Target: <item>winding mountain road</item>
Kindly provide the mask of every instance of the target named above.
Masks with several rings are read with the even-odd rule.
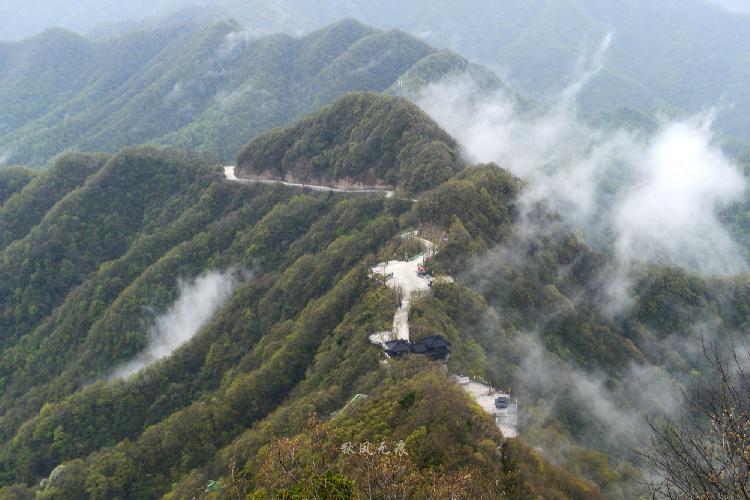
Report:
[[[227,180],[240,183],[274,184],[309,189],[315,191],[362,194],[371,193],[384,193],[389,198],[395,196],[395,191],[372,187],[357,189],[359,188],[340,188],[327,186],[289,182],[281,180],[252,178],[238,178],[235,172],[236,166],[224,166],[224,173]]]
[[[401,300],[394,316],[391,330],[375,333],[369,336],[369,342],[380,345],[386,350],[388,341],[399,340],[410,342],[409,313],[413,295],[430,291],[432,279],[454,281],[450,276],[441,276],[434,278],[419,274],[418,269],[425,259],[435,255],[439,248],[432,242],[419,236],[418,231],[401,234],[402,239],[414,239],[421,244],[424,252],[409,260],[394,260],[377,264],[371,271],[375,275],[381,276],[387,286],[399,290],[401,294]],[[453,375],[452,379],[486,411],[494,420],[504,437],[513,438],[518,436],[518,403],[511,402],[504,408],[497,408],[495,404],[496,398],[503,396],[510,399],[510,394],[504,393],[490,386],[466,377]]]

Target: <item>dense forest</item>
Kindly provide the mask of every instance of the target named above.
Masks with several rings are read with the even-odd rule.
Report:
[[[239,156],[237,163],[239,176],[262,176],[311,184],[328,185],[345,181],[359,185],[392,187],[414,193],[430,189],[448,180],[464,166],[456,142],[415,105],[401,98],[384,97],[373,94],[350,94],[315,115],[284,129],[276,129],[266,133],[252,141]]]
[[[307,0],[291,0],[282,4],[285,15],[276,15],[279,30],[283,30],[283,19],[292,18],[309,26],[320,26],[346,15],[380,26],[400,29],[420,37],[433,46],[451,49],[474,61],[496,70],[516,89],[526,95],[544,102],[554,102],[561,90],[569,83],[582,59],[592,59],[609,35],[611,39],[602,68],[582,91],[578,101],[583,110],[592,114],[617,112],[626,107],[650,114],[657,112],[670,115],[691,114],[715,107],[717,128],[748,143],[750,135],[750,99],[745,91],[750,77],[745,69],[750,43],[750,19],[746,14],[731,12],[716,4],[732,0],[632,0],[625,2],[614,0],[476,0],[461,2],[422,0],[405,3],[393,0],[375,3],[362,0],[311,2]],[[254,26],[252,17],[243,13],[235,0],[224,0],[221,4],[249,26]],[[276,0],[265,0],[265,6],[279,8]]]
[[[12,169],[3,178],[9,194],[0,209],[3,240],[0,252],[0,498],[174,498],[243,496],[305,498],[320,490],[357,495],[376,484],[382,494],[581,498],[632,497],[638,457],[607,438],[608,425],[574,392],[559,400],[560,386],[525,378],[528,357],[539,343],[560,378],[572,373],[598,373],[624,408],[644,397],[630,389],[632,367],[658,365],[668,377],[685,382],[702,370],[701,363],[678,348],[679,340],[696,340],[695,320],[710,321],[722,339],[738,338],[750,325],[749,278],[709,279],[671,268],[641,267],[634,285],[635,304],[616,316],[601,309],[602,276],[611,264],[609,256],[592,251],[542,206],[522,218],[516,206],[524,184],[496,165],[458,165],[454,156],[439,180],[408,189],[421,193],[416,201],[396,195],[324,193],[271,185],[228,183],[216,161],[202,155],[140,146],[112,154],[65,154],[44,174]],[[283,157],[310,162],[322,155],[321,169],[333,177],[351,152],[357,166],[367,158],[406,157],[426,145],[450,153],[456,142],[411,104],[396,98],[354,93],[294,126],[250,142],[240,158]],[[506,440],[437,364],[411,357],[382,364],[382,349],[368,341],[369,334],[389,328],[399,300],[396,293],[370,277],[371,265],[411,251],[400,234],[417,229],[440,235],[440,252],[427,263],[432,272],[454,275],[456,283],[435,283],[434,293],[416,298],[409,315],[414,339],[439,333],[453,343],[448,372],[474,376],[500,387],[513,386],[523,401],[522,439]],[[186,281],[216,270],[233,273],[233,291],[188,343],[125,380],[115,370],[148,348],[155,322],[179,299]],[[391,450],[403,441],[407,455],[342,455],[345,443],[385,443]],[[566,450],[551,463],[531,447]],[[394,183],[407,185],[415,171],[398,167]],[[399,153],[388,135],[396,130],[402,139]],[[283,473],[292,454],[296,473]],[[545,230],[528,231],[532,220]],[[290,142],[276,150],[279,136]]]
[[[243,26],[235,41],[284,32],[295,37],[322,28],[347,16],[381,27],[401,30],[436,48],[452,50],[497,72],[517,90],[542,102],[554,102],[563,88],[571,82],[581,61],[594,59],[598,48],[611,35],[601,69],[581,92],[579,103],[583,110],[593,115],[619,113],[628,108],[647,114],[688,115],[715,108],[717,129],[747,145],[750,137],[749,102],[745,92],[749,76],[744,70],[750,37],[749,7],[740,0],[675,0],[618,2],[613,0],[507,0],[500,3],[489,0],[475,0],[459,3],[426,1],[373,3],[360,0],[317,2],[306,0],[164,0],[156,3],[135,0],[124,5],[114,0],[47,0],[48,7],[29,10],[21,0],[10,0],[0,7],[0,38],[18,40],[40,33],[46,26],[61,26],[102,42],[135,33],[178,30],[179,36],[192,29],[184,24],[198,25],[233,18]],[[214,121],[222,111],[213,110],[209,125],[222,126],[226,121]],[[182,79],[185,92],[192,93],[197,82]],[[312,109],[308,109],[269,126],[290,122]],[[210,92],[217,82],[203,82],[202,90]],[[356,87],[345,90],[381,90],[374,88]],[[191,103],[201,112],[200,98]],[[143,48],[145,56],[159,47]],[[68,54],[64,60],[74,61],[77,56]],[[276,86],[263,89],[274,94]],[[237,151],[221,151],[231,157]],[[106,55],[96,59],[106,63]],[[224,88],[230,95],[235,88]]]
[[[655,455],[644,452],[655,432],[676,422],[711,435],[715,414],[694,415],[722,363],[743,368],[750,329],[750,159],[746,60],[750,25],[731,0],[632,1],[544,0],[385,3],[282,0],[51,1],[44,13],[13,0],[0,7],[0,39],[0,60],[0,441],[0,500],[149,498],[487,498],[626,499],[643,497]],[[666,249],[656,240],[622,253],[620,220],[608,212],[635,199],[643,210],[686,215],[704,241],[717,234],[698,259],[729,255],[734,264],[712,268],[651,254]],[[392,330],[403,311],[412,343],[439,336],[451,345],[447,361],[412,355],[388,357],[373,337]],[[463,386],[469,380],[509,392],[519,407],[518,437],[511,437]],[[406,295],[386,271],[393,261],[413,265],[425,289]],[[654,218],[657,239],[674,233],[665,218]],[[628,197],[653,182],[661,182],[654,197]],[[732,180],[702,189],[718,168]],[[23,37],[54,22],[64,26]],[[748,440],[746,424],[732,439]],[[575,215],[587,202],[590,219]]]
[[[112,39],[90,39],[57,28],[20,42],[0,42],[0,106],[5,111],[0,119],[0,159],[5,163],[42,165],[60,152],[73,149],[115,152],[125,146],[152,143],[212,153],[223,161],[231,161],[247,140],[274,126],[286,125],[303,115],[318,109],[351,90],[382,92],[405,81],[410,92],[447,75],[470,69],[483,86],[499,88],[502,83],[488,70],[475,67],[456,54],[437,51],[403,31],[380,31],[349,19],[302,37],[278,35],[257,38],[234,21],[222,20],[205,25],[187,21],[131,32]]]
[[[601,69],[581,92],[579,103],[588,114],[617,113],[627,107],[650,115],[656,112],[670,115],[693,114],[716,108],[718,129],[747,143],[750,136],[750,101],[745,93],[749,76],[745,69],[750,39],[750,8],[745,0],[631,0],[627,2],[612,0],[479,0],[456,2],[417,0],[408,3],[386,0],[376,3],[362,0],[330,1],[290,0],[166,0],[154,3],[135,0],[124,6],[114,0],[99,0],[92,9],[92,0],[47,0],[55,6],[32,14],[18,7],[20,0],[13,0],[0,14],[0,38],[22,38],[41,31],[43,26],[57,25],[88,34],[96,24],[112,23],[93,32],[106,36],[188,19],[202,21],[234,17],[253,34],[287,33],[297,34],[318,29],[347,16],[384,28],[400,29],[437,48],[449,49],[494,70],[521,93],[544,102],[554,102],[560,91],[569,84],[581,59],[592,59],[606,37],[612,35]]]
[[[495,478],[508,477],[507,489],[522,497],[529,491],[570,491],[577,495],[595,494],[597,488],[551,466],[539,476],[540,458],[518,442],[500,457],[501,436],[438,369],[409,359],[386,370],[380,366],[381,349],[367,342],[367,335],[389,322],[397,303],[394,292],[369,279],[367,267],[400,247],[400,232],[424,224],[440,224],[445,217],[407,199],[294,192],[282,187],[228,183],[215,163],[194,155],[145,147],[125,150],[115,155],[66,155],[12,196],[2,206],[45,207],[3,221],[12,237],[2,250],[2,398],[0,472],[4,495],[25,498],[44,476],[40,494],[43,498],[147,498],[171,492],[177,498],[200,494],[209,478],[229,477],[231,462],[252,488],[268,488],[254,464],[262,461],[273,436],[301,433],[313,413],[323,417],[344,406],[355,393],[372,394],[366,405],[351,412],[378,412],[385,423],[346,412],[326,425],[352,439],[386,438],[415,444],[407,466],[422,474],[450,475],[471,469],[475,477],[494,470],[478,488],[496,489]],[[148,342],[148,323],[176,299],[178,278],[198,275],[210,269],[246,269],[235,293],[191,343],[127,380],[112,377],[112,367],[136,355]],[[479,238],[497,238],[510,220],[510,206],[518,182],[495,167],[486,167],[459,182],[482,191],[487,208],[505,217],[476,223]],[[474,360],[473,349],[456,338],[455,366],[469,370]],[[410,424],[388,433],[388,423],[403,420],[404,414],[415,415]],[[454,410],[430,412],[423,405],[453,405]],[[343,477],[361,487],[359,475],[342,470]],[[450,448],[477,450],[464,456],[449,453]],[[390,415],[381,412],[398,400]]]

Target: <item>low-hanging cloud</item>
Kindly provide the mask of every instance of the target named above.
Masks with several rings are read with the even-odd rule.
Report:
[[[564,363],[546,351],[536,335],[530,334],[523,341],[525,354],[521,362],[518,378],[514,383],[516,388],[524,393],[527,399],[539,398],[538,403],[546,407],[542,417],[551,413],[556,414],[558,405],[573,403],[580,413],[586,415],[604,432],[603,437],[608,445],[622,450],[639,448],[651,434],[645,418],[660,415],[677,416],[681,411],[681,389],[667,372],[653,365],[633,363],[619,376],[620,382],[616,388],[609,387],[605,375],[590,374]],[[578,429],[577,434],[586,434],[589,429]],[[560,401],[559,398],[569,398],[569,401]]]
[[[187,97],[187,92],[182,82],[176,82],[173,86],[171,90],[165,95],[164,100],[165,104],[170,105],[176,104],[180,102]]]
[[[637,184],[629,187],[623,200],[614,207],[614,222],[618,236],[616,244],[617,254],[632,261],[644,254],[659,263],[672,264],[710,274],[724,275],[747,269],[740,250],[718,219],[717,211],[730,203],[741,199],[745,193],[745,180],[736,167],[716,148],[711,146],[710,117],[702,116],[686,121],[666,125],[649,143],[641,160],[635,167]]]
[[[711,131],[713,116],[711,111],[679,120],[658,119],[655,131],[598,128],[577,116],[576,96],[603,68],[608,47],[616,40],[609,34],[592,57],[581,57],[573,83],[548,108],[531,108],[503,90],[487,95],[467,77],[451,78],[429,86],[416,102],[458,141],[468,162],[494,162],[523,179],[526,185],[519,203],[521,215],[509,238],[470,268],[464,277],[491,299],[496,294],[501,302],[517,272],[537,272],[535,250],[540,243],[566,237],[569,231],[534,215],[533,208],[544,202],[595,246],[606,249],[613,256],[579,283],[580,277],[566,277],[579,261],[556,268],[559,277],[548,282],[570,284],[564,295],[539,307],[534,328],[546,337],[566,334],[541,325],[570,313],[579,303],[601,309],[604,319],[625,311],[634,299],[632,284],[637,262],[678,266],[708,275],[729,275],[749,270],[742,248],[734,242],[718,216],[722,208],[747,196],[746,181],[735,164],[718,147]],[[574,443],[606,450],[609,455],[634,460],[630,452],[646,445],[652,432],[644,417],[681,416],[682,390],[692,388],[695,381],[684,373],[685,367],[702,365],[701,339],[713,340],[720,320],[708,314],[694,319],[693,331],[666,336],[643,329],[638,347],[643,355],[611,374],[600,368],[585,369],[548,351],[538,333],[520,334],[517,345],[520,361],[511,385],[522,401],[520,416],[530,439],[538,438],[547,457],[565,459],[565,451],[539,430],[552,423],[569,424]],[[586,259],[589,254],[581,252],[578,259]]]
[[[604,68],[607,54],[615,37],[615,32],[610,32],[606,34],[596,50],[593,57],[589,58],[585,46],[583,46],[576,64],[573,81],[563,91],[558,102],[565,107],[574,106],[578,96],[583,88],[587,86]],[[586,41],[587,37],[583,40]]]
[[[469,78],[452,78],[429,86],[417,100],[418,104],[463,145],[465,155],[470,162],[495,162],[527,181],[527,187],[521,201],[522,208],[544,201],[597,243],[608,245],[624,267],[635,261],[678,266],[709,275],[728,275],[747,271],[748,267],[741,248],[734,242],[717,215],[722,208],[746,197],[746,180],[735,165],[716,145],[711,130],[713,114],[709,112],[678,121],[661,121],[655,134],[621,129],[612,131],[594,127],[578,117],[575,102],[576,95],[601,69],[614,35],[608,35],[593,56],[579,63],[578,75],[550,108],[530,110],[502,89],[490,95],[483,94]]]
[[[220,58],[225,59],[236,54],[234,52],[244,50],[251,41],[255,39],[255,35],[249,30],[239,30],[241,31],[228,32],[225,36],[218,53]]]
[[[112,377],[128,378],[158,360],[167,357],[178,348],[193,338],[203,326],[209,322],[217,310],[227,302],[241,281],[239,274],[234,270],[224,272],[212,271],[190,280],[179,280],[179,293],[176,302],[163,314],[156,318],[149,331],[149,342],[147,348],[133,359],[115,370]]]

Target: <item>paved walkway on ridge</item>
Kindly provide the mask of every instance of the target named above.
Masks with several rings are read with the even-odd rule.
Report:
[[[413,259],[400,261],[396,260],[378,264],[372,268],[372,273],[385,276],[385,282],[389,287],[399,289],[403,292],[401,303],[395,314],[391,331],[378,332],[369,336],[371,342],[386,347],[386,342],[397,340],[411,341],[408,318],[412,298],[415,293],[426,292],[430,290],[430,282],[433,278],[429,276],[420,276],[417,272],[419,264],[427,257],[434,255],[437,249],[434,243],[418,236],[418,232],[404,233],[401,238],[412,238],[420,242],[424,251]],[[506,438],[513,438],[518,436],[518,403],[510,403],[507,408],[498,409],[495,405],[496,398],[500,396],[510,396],[488,385],[460,376],[454,375],[450,377],[485,410],[494,420],[496,425]],[[445,276],[434,279],[453,279]]]
[[[423,262],[426,256],[431,256],[435,251],[435,245],[430,241],[419,237],[416,233],[407,234],[422,243],[425,252],[410,260],[399,261],[395,260],[379,264],[372,268],[372,272],[385,276],[387,285],[403,291],[402,301],[394,317],[392,331],[380,332],[370,335],[370,341],[382,345],[385,349],[385,343],[392,340],[401,340],[410,341],[408,318],[413,293],[430,291],[430,276],[419,276],[417,272],[418,265]],[[496,424],[506,438],[512,438],[518,436],[517,425],[518,403],[511,403],[507,409],[495,409],[495,398],[502,393],[489,386],[467,378],[455,375],[451,377],[489,414],[494,418]],[[224,173],[227,180],[242,183],[275,184],[326,192],[359,193],[384,193],[388,197],[394,196],[396,192],[377,188],[349,189],[326,186],[295,183],[280,180],[236,177],[235,166],[224,166]]]
[[[395,260],[377,264],[372,268],[372,272],[385,276],[387,286],[403,292],[401,303],[395,314],[391,331],[385,332],[379,332],[370,336],[371,341],[385,346],[386,342],[393,340],[410,340],[408,317],[413,293],[430,291],[430,282],[434,279],[426,275],[422,276],[418,275],[418,267],[426,257],[431,256],[435,250],[435,245],[430,241],[419,237],[415,233],[405,233],[401,238],[413,238],[421,243],[424,251],[412,259],[403,261]]]

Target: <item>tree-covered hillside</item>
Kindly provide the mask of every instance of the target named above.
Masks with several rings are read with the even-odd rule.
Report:
[[[377,483],[378,491],[430,492],[440,499],[448,492],[464,497],[631,498],[637,458],[613,440],[606,422],[574,388],[587,376],[600,377],[623,408],[638,404],[645,395],[631,391],[633,366],[659,365],[666,377],[685,383],[703,367],[677,345],[697,341],[692,325],[702,318],[721,339],[742,339],[750,323],[747,277],[709,280],[670,268],[641,267],[633,284],[633,305],[615,315],[600,306],[610,258],[592,251],[542,207],[522,217],[516,206],[524,184],[494,164],[467,166],[439,183],[419,186],[418,200],[374,194],[325,193],[276,185],[228,182],[216,162],[194,154],[139,146],[112,155],[67,154],[18,189],[0,207],[3,240],[0,257],[0,498],[154,498],[307,496],[320,487],[359,495]],[[390,328],[400,296],[369,273],[374,264],[416,251],[404,234],[419,229],[438,244],[440,252],[426,263],[432,273],[455,276],[456,282],[435,282],[432,293],[414,297],[409,317],[414,340],[439,333],[453,344],[447,373],[472,375],[500,387],[512,386],[522,401],[521,439],[504,440],[490,420],[436,364],[416,356],[383,364],[383,348],[369,343],[368,335]],[[449,151],[455,142],[405,100],[353,93],[290,129],[274,132],[292,139],[301,152],[352,151],[352,160],[367,159],[362,144],[391,148],[391,134],[398,133],[401,155],[436,142]],[[148,365],[127,380],[114,376],[150,349],[166,318],[180,330],[188,327],[180,317],[204,309],[211,298],[203,294],[187,308],[174,307],[206,276],[221,276],[231,293],[195,325],[197,334],[168,357]],[[384,443],[392,449],[402,441],[408,456],[358,454],[350,460],[341,453],[345,443]],[[333,177],[338,164],[329,158],[319,165],[323,176]],[[415,171],[398,168],[394,183],[404,185]],[[294,474],[283,473],[289,453],[295,454]],[[552,378],[536,380],[549,370]]]
[[[723,131],[747,141],[750,136],[749,103],[744,92],[749,81],[746,66],[750,36],[750,18],[746,15],[747,5],[738,0],[675,0],[618,2],[614,0],[524,0],[449,2],[419,1],[407,2],[324,1],[292,0],[167,0],[146,6],[141,0],[123,6],[114,1],[55,0],[53,6],[38,13],[10,4],[0,13],[9,26],[0,25],[0,36],[15,37],[20,33],[31,34],[53,24],[84,31],[104,22],[128,21],[127,29],[138,28],[137,21],[148,17],[171,15],[175,18],[214,19],[222,15],[236,18],[252,33],[299,33],[319,28],[349,16],[380,27],[402,29],[438,48],[448,48],[501,73],[520,92],[540,100],[548,99],[577,75],[582,51],[591,57],[608,33],[615,35],[601,72],[581,94],[581,103],[588,112],[615,112],[626,106],[643,112],[694,113],[718,106],[717,124]],[[154,26],[159,21],[151,21],[141,26]],[[124,26],[110,31],[123,32]]]
[[[715,121],[723,130],[750,138],[747,91],[750,21],[705,0],[542,0],[395,2],[268,0],[185,0],[141,1],[51,0],[44,13],[31,6],[24,13],[78,27],[93,19],[132,19],[83,36],[57,27],[18,42],[0,41],[0,424],[0,499],[221,498],[491,498],[626,499],[643,497],[643,448],[661,423],[683,420],[682,397],[698,401],[713,371],[712,351],[738,345],[740,367],[750,339],[750,277],[745,249],[750,248],[750,203],[737,167],[750,179],[750,154],[731,162],[714,147],[711,116],[667,125],[665,116],[702,111],[719,102]],[[578,79],[554,105],[536,105],[517,96],[489,69],[428,43],[461,50],[503,72],[541,101]],[[0,5],[0,31],[34,29],[13,0]],[[438,362],[416,353],[438,337],[449,344],[449,356]],[[492,418],[504,404],[518,409],[518,424]],[[212,6],[141,21],[201,1]],[[345,13],[391,29],[386,32],[340,16]],[[413,344],[386,343],[389,333]],[[258,28],[295,34],[258,35]]]
[[[388,439],[392,446],[403,440],[408,457],[397,464],[410,474],[405,482],[414,487],[465,487],[492,496],[505,491],[520,499],[541,491],[568,498],[599,498],[598,488],[550,465],[521,443],[505,443],[492,423],[439,368],[418,359],[381,365],[382,349],[368,342],[368,335],[389,325],[397,304],[397,293],[370,278],[369,267],[403,248],[402,232],[423,225],[443,225],[444,215],[400,197],[303,192],[280,186],[228,183],[217,164],[195,155],[141,146],[112,155],[66,155],[7,200],[0,215],[10,240],[1,251],[0,426],[0,498],[153,498],[166,494],[179,498],[203,495],[210,479],[220,479],[218,495],[228,496],[232,488],[278,494],[306,487],[306,482],[272,485],[273,476],[263,473],[269,447],[285,445],[274,438],[303,433],[312,414],[325,420],[358,393],[371,395],[363,407],[354,406],[326,424],[332,438],[314,445],[339,447],[345,440]],[[149,344],[152,324],[180,295],[180,282],[213,270],[235,270],[235,290],[189,343],[128,379],[112,378],[117,366],[134,358]],[[487,243],[505,235],[518,182],[496,167],[485,167],[456,183],[483,193],[474,201],[496,217],[466,221]],[[362,492],[368,477],[360,470],[347,469],[342,457],[340,469],[329,469],[327,478],[342,487]],[[454,340],[453,371],[481,370],[472,341]],[[424,128],[407,139],[417,144],[444,132]],[[398,102],[391,117],[408,121],[412,109]],[[455,479],[469,474],[474,480],[451,486]],[[316,468],[302,466],[312,482]]]
[[[162,22],[166,19],[215,19],[231,17],[232,13],[243,16],[249,28],[262,35],[278,32],[295,33],[312,30],[319,26],[304,16],[289,17],[284,0],[133,0],[126,2],[119,0],[45,0],[44,4],[25,2],[21,0],[5,0],[0,6],[0,40],[20,40],[37,34],[50,27],[59,27],[82,34],[95,34],[105,36]]]
[[[449,48],[473,60],[500,71],[513,86],[526,95],[543,100],[558,91],[574,78],[582,51],[587,52],[590,60],[607,34],[613,34],[611,47],[605,56],[603,70],[582,93],[580,102],[588,112],[615,111],[622,107],[631,107],[642,111],[699,112],[718,106],[717,125],[724,131],[747,140],[750,135],[750,103],[744,90],[748,87],[747,59],[750,54],[750,19],[745,15],[732,13],[707,0],[616,1],[612,0],[508,0],[502,2],[476,0],[468,2],[385,2],[375,3],[360,1],[313,3],[295,0],[290,7],[320,22],[345,14],[379,26],[392,27],[423,35],[426,42],[436,46]]]
[[[154,143],[213,153],[223,160],[231,160],[247,140],[272,127],[288,123],[327,104],[347,92],[356,90],[381,92],[395,85],[402,76],[436,51],[415,38],[399,31],[379,31],[348,19],[300,38],[278,35],[256,38],[234,21],[219,21],[206,25],[179,23],[132,33],[113,39],[90,39],[55,28],[30,39],[16,43],[0,42],[0,107],[4,112],[0,120],[0,157],[4,162],[42,164],[58,153],[69,149],[114,151],[128,145]],[[430,66],[429,75],[421,70],[421,81],[429,82],[470,65],[457,55],[443,53],[441,57],[453,63]],[[499,86],[495,78],[483,74],[485,82]]]
[[[257,27],[255,17],[258,10],[269,16],[276,31],[294,32],[302,27],[321,27],[346,15],[380,27],[402,29],[436,47],[450,49],[476,62],[490,67],[523,94],[542,101],[556,97],[561,89],[582,74],[581,62],[591,61],[598,47],[609,33],[613,34],[612,44],[603,61],[602,72],[582,91],[580,102],[585,110],[593,114],[615,112],[628,107],[644,112],[695,113],[718,107],[717,124],[722,131],[746,141],[750,135],[750,104],[745,91],[750,77],[746,70],[750,44],[750,17],[725,9],[719,3],[735,4],[737,0],[632,0],[625,2],[613,0],[475,0],[459,2],[424,0],[405,2],[390,0],[371,2],[362,0],[328,1],[291,0],[281,3],[275,0],[255,1],[251,7],[241,0],[221,0],[221,7],[252,29]]]
[[[463,167],[456,142],[415,105],[401,98],[385,97],[374,94],[350,94],[315,115],[287,128],[272,130],[253,140],[240,155],[237,162],[240,176],[260,176],[305,183],[326,185],[345,182],[351,184],[397,188],[414,193],[430,189],[446,181]]]
[[[0,203],[4,203],[9,197],[22,189],[34,178],[36,174],[34,171],[22,168],[12,167],[0,170]]]

